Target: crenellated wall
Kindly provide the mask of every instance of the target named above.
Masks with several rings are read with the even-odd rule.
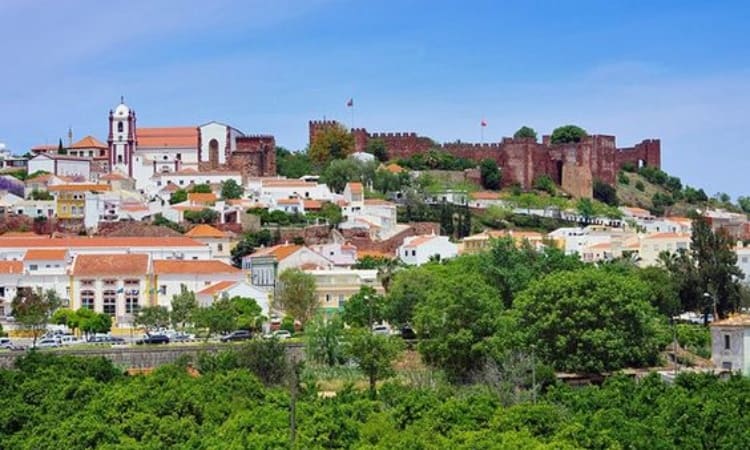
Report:
[[[429,138],[421,136],[414,132],[394,133],[370,133],[364,128],[351,129],[357,151],[363,151],[371,138],[384,141],[391,159],[405,158],[434,149],[445,151],[455,156],[479,162],[484,159],[491,159],[497,163],[503,174],[503,185],[519,184],[526,189],[531,187],[535,179],[542,175],[548,175],[557,183],[576,196],[591,196],[593,180],[600,180],[609,184],[615,184],[617,173],[625,163],[631,163],[638,167],[643,165],[661,168],[660,143],[659,139],[648,139],[628,148],[617,148],[614,135],[590,135],[578,143],[552,144],[550,136],[545,135],[540,143],[532,138],[504,138],[498,143],[452,143],[438,144]],[[325,127],[339,125],[336,121],[309,121],[309,134],[311,144],[317,133]]]

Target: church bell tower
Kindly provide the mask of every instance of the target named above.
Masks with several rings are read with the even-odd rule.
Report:
[[[109,133],[108,137],[109,153],[109,160],[110,172],[117,171],[128,176],[132,177],[133,173],[132,159],[136,144],[136,116],[134,111],[124,104],[124,98],[121,97],[120,104],[116,107],[114,111],[110,110],[109,117]]]

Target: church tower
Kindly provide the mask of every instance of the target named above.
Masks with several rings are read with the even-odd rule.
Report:
[[[109,153],[109,160],[110,172],[117,171],[132,177],[133,173],[132,162],[133,153],[137,142],[136,135],[136,116],[134,111],[124,104],[124,100],[121,96],[120,104],[116,107],[114,111],[110,110],[109,117],[109,133],[108,137]]]

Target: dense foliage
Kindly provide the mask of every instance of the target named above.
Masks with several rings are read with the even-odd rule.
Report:
[[[424,153],[419,153],[407,158],[399,159],[397,162],[400,166],[414,170],[463,170],[475,167],[476,163],[468,159],[457,157],[446,151],[438,149],[431,149]]]
[[[566,125],[554,129],[550,138],[551,143],[555,144],[574,143],[579,142],[587,136],[586,131],[582,128],[575,125]]]
[[[571,388],[552,385],[532,403],[529,399],[516,399],[492,385],[467,388],[431,387],[390,382],[381,386],[376,400],[360,390],[344,389],[334,398],[319,397],[314,379],[304,380],[296,397],[296,432],[294,445],[290,443],[290,390],[275,372],[266,372],[270,362],[281,363],[274,348],[247,350],[243,354],[225,353],[198,359],[199,376],[194,376],[181,365],[163,367],[148,375],[126,376],[104,359],[81,359],[34,354],[20,360],[17,371],[0,370],[0,447],[17,449],[160,448],[257,448],[334,449],[338,448],[415,449],[437,448],[468,449],[486,448],[499,449],[538,448],[550,449],[667,448],[750,448],[750,418],[742,406],[750,402],[750,379],[737,377],[724,381],[708,375],[681,374],[671,386],[652,376],[639,381],[614,376],[600,387]],[[265,386],[258,374],[270,375]]]

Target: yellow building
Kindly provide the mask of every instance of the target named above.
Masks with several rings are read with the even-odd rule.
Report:
[[[316,294],[319,300],[319,309],[327,313],[340,311],[344,304],[352,295],[357,294],[362,286],[369,286],[375,289],[377,293],[382,295],[384,291],[382,284],[377,280],[377,270],[332,269],[328,270],[319,270],[305,270],[305,272],[311,275],[315,278],[316,286]]]
[[[481,233],[465,237],[462,241],[463,245],[463,254],[474,254],[488,250],[491,246],[492,240],[509,237],[513,239],[516,244],[520,245],[525,241],[529,242],[534,248],[539,249],[551,245],[559,247],[561,243],[557,240],[551,239],[542,233],[529,231],[501,230],[488,230]]]
[[[49,186],[49,191],[56,199],[56,214],[59,219],[81,219],[84,217],[85,203],[85,197],[87,192],[105,192],[110,190],[109,185],[88,183],[86,184],[64,184]]]

